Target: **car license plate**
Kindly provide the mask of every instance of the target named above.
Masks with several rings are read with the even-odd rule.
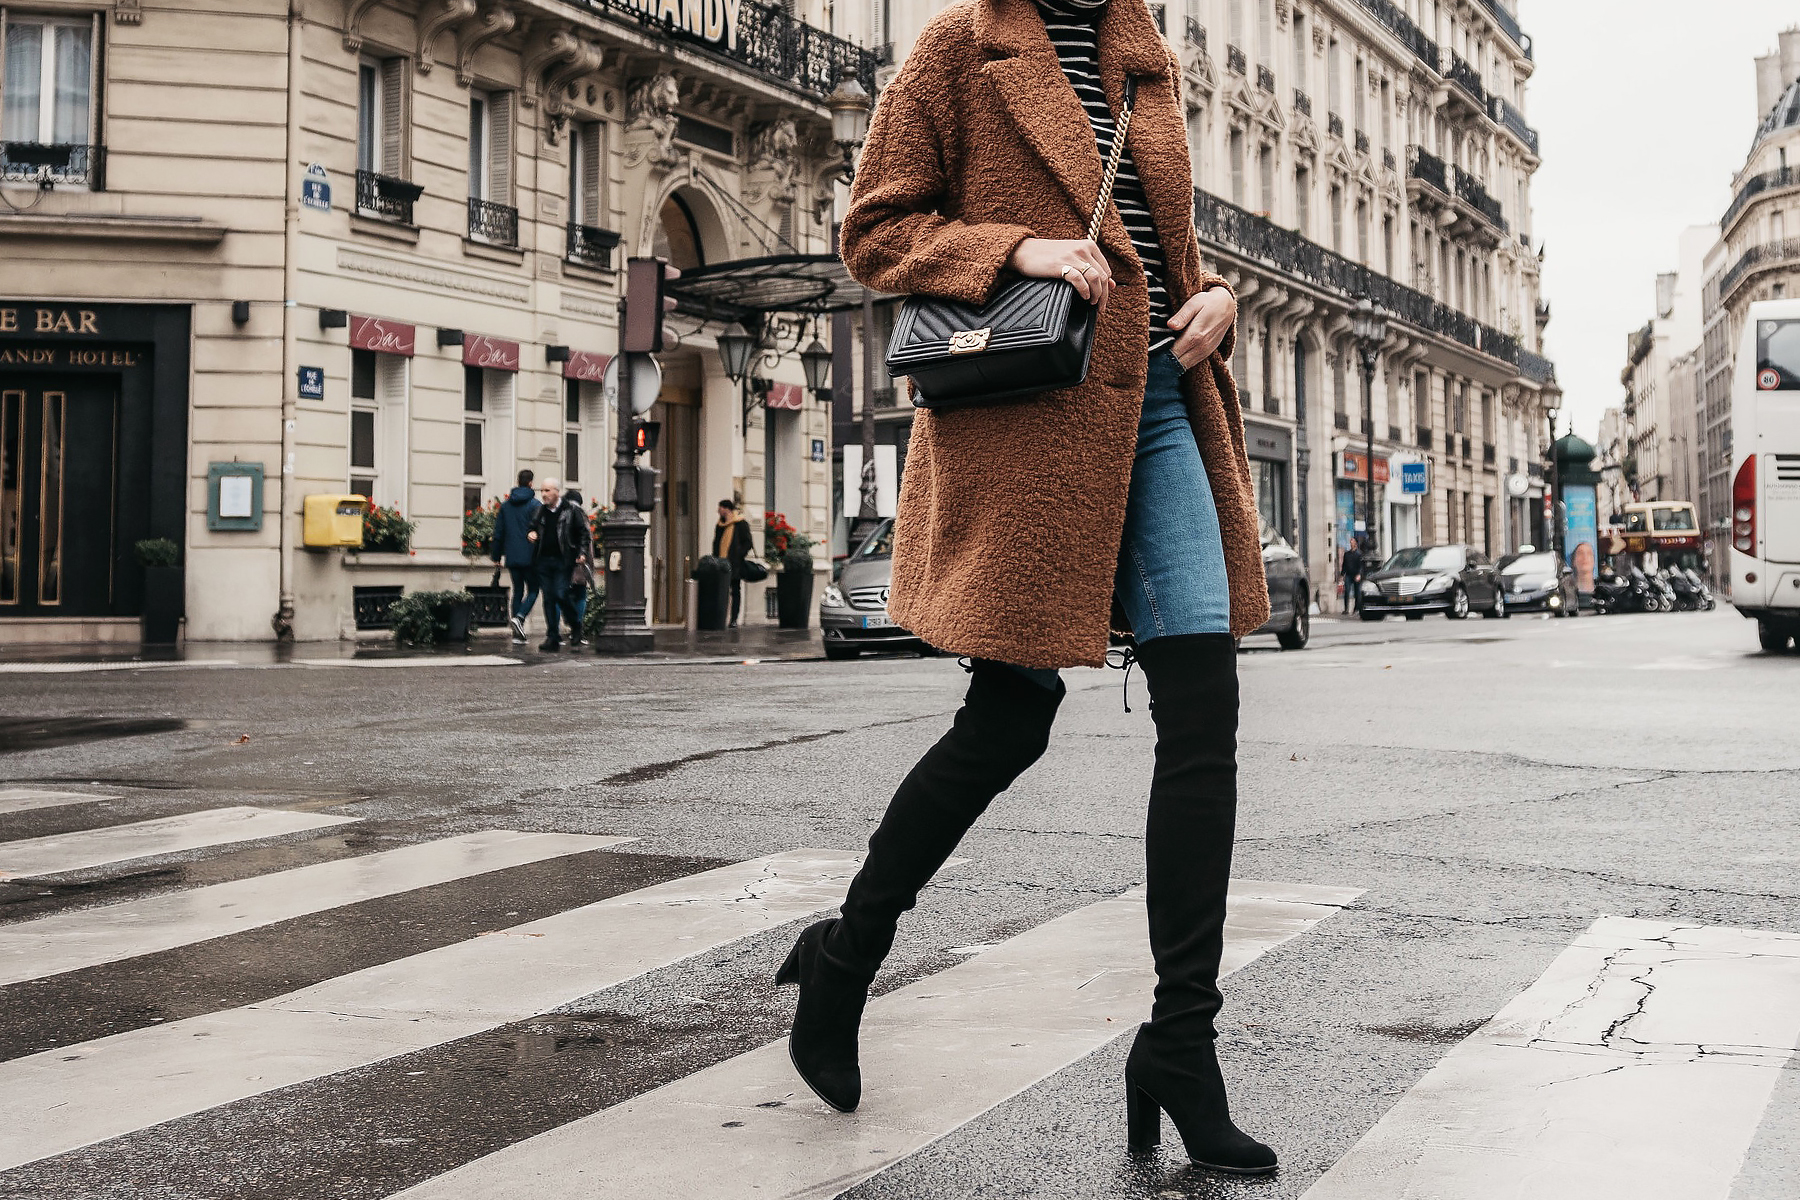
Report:
[[[867,616],[862,618],[862,629],[888,628],[892,627],[893,623],[890,617],[883,615],[881,616]]]

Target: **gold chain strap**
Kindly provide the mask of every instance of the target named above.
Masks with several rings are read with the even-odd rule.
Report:
[[[1088,229],[1087,240],[1097,242],[1100,228],[1106,208],[1110,202],[1117,172],[1121,162],[1134,104],[1128,101],[1116,125],[1115,139],[1107,163],[1099,196]]]

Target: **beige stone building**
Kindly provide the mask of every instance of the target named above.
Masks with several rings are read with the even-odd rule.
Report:
[[[737,495],[757,528],[770,507],[823,543],[832,520],[829,394],[807,390],[795,350],[830,323],[721,264],[776,258],[811,263],[828,254],[843,162],[824,99],[845,72],[874,86],[875,56],[831,31],[833,7],[819,0],[779,8],[748,0],[150,0],[38,0],[0,6],[0,418],[6,477],[0,493],[0,641],[134,639],[144,580],[132,549],[139,539],[165,536],[181,546],[189,639],[340,638],[375,616],[392,590],[487,584],[489,567],[462,554],[464,512],[507,490],[521,467],[576,483],[591,501],[610,497],[613,431],[599,370],[616,351],[624,259],[654,253],[713,283],[669,318],[681,345],[664,354],[649,588],[657,622],[686,620],[688,569],[707,548],[717,499]],[[416,527],[403,551],[315,550],[302,544],[303,498],[356,492],[399,510]],[[734,319],[758,328],[769,348],[743,386],[726,377],[715,339]]]

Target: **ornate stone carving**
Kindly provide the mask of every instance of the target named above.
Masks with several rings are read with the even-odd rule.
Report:
[[[746,190],[746,197],[752,204],[765,197],[775,204],[791,204],[795,199],[799,136],[795,121],[787,116],[752,127],[751,131],[750,160],[751,184]]]
[[[474,56],[482,46],[512,31],[518,22],[517,12],[502,4],[494,4],[483,10],[477,21],[459,28],[456,81],[463,86],[471,86],[473,82],[472,67]]]
[[[654,166],[673,167],[682,160],[682,152],[673,145],[677,121],[674,110],[680,98],[679,83],[673,72],[662,72],[632,81],[628,84],[624,158],[627,166],[647,162]]]
[[[429,74],[433,65],[433,50],[438,37],[448,28],[475,15],[477,8],[477,0],[437,0],[436,6],[424,5],[416,19],[418,37],[416,61],[419,74]]]
[[[141,24],[142,16],[140,5],[140,0],[115,0],[113,8],[113,22],[118,25],[136,25]]]
[[[382,0],[347,0],[345,8],[343,44],[349,53],[360,53],[363,47],[362,22],[367,13],[379,5]]]

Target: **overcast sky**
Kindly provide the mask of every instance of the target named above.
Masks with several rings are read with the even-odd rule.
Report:
[[[1717,221],[1729,203],[1731,177],[1743,164],[1757,121],[1753,58],[1775,48],[1777,32],[1800,23],[1800,5],[1793,0],[1730,0],[1697,6],[1691,0],[1519,0],[1520,23],[1534,41],[1536,69],[1527,92],[1528,119],[1540,131],[1543,162],[1533,182],[1534,234],[1546,249],[1542,292],[1553,308],[1545,345],[1565,392],[1564,420],[1591,440],[1603,409],[1619,402],[1626,335],[1653,316],[1655,275],[1677,268],[1677,239],[1686,226]]]

